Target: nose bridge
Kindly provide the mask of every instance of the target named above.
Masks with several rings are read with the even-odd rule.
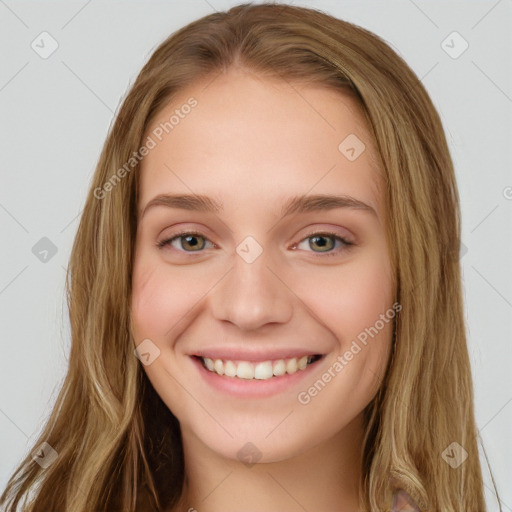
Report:
[[[253,330],[267,323],[284,323],[290,319],[293,311],[293,295],[283,282],[278,276],[278,271],[272,261],[270,251],[265,249],[253,239],[249,237],[239,244],[233,257],[233,268],[216,290],[212,298],[212,307],[214,315],[218,320],[227,320],[245,330]]]

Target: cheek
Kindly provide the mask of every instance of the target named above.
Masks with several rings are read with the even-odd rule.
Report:
[[[347,276],[346,283],[339,315],[342,320],[341,328],[345,333],[355,337],[368,328],[374,325],[392,306],[394,293],[392,286],[392,280],[387,268],[379,261],[370,260],[366,262],[363,261],[353,269],[351,275]]]
[[[147,252],[140,251],[135,260],[134,264],[132,282],[132,296],[131,307],[132,329],[136,344],[140,343],[141,339],[149,338],[158,344],[164,331],[172,328],[174,316],[184,315],[186,304],[176,300],[177,293],[169,279],[162,270],[161,266]],[[177,307],[181,304],[182,308]]]
[[[132,320],[132,327],[136,344],[145,338],[149,338],[153,340],[159,338],[158,333],[162,326],[163,319],[169,315],[170,290],[166,290],[165,282],[162,281],[158,267],[146,265],[140,260],[134,266],[132,285],[132,304],[131,308]]]
[[[208,289],[207,275],[202,276],[198,274],[197,268],[182,266],[174,268],[162,261],[162,257],[153,254],[148,250],[142,250],[137,254],[134,264],[132,282],[132,299],[131,303],[132,327],[136,343],[145,338],[165,341],[170,336],[175,337],[178,331],[182,331],[188,315],[193,311],[195,306]]]
[[[337,371],[340,367],[332,368],[332,372],[337,375],[330,387],[333,393],[330,397],[334,400],[337,392],[341,394],[350,389],[353,398],[358,397],[360,403],[365,403],[371,399],[378,389],[386,367],[391,346],[395,311],[392,307],[394,299],[394,288],[388,260],[381,257],[381,251],[374,251],[361,256],[333,271],[334,267],[324,268],[315,273],[315,277],[301,277],[301,290],[298,294],[308,298],[308,305],[315,313],[336,341],[336,350],[342,358],[343,370]]]
[[[343,344],[355,337],[366,328],[373,326],[380,316],[391,308],[394,296],[391,273],[387,261],[376,255],[369,254],[355,259],[346,265],[342,265],[337,269],[333,267],[326,267],[309,274],[305,273],[299,278],[300,288],[296,293],[307,299],[308,304],[316,312],[322,321]]]
[[[374,397],[380,387],[387,365],[390,353],[395,312],[393,305],[394,292],[392,279],[387,261],[377,257],[367,257],[353,262],[345,268],[340,267],[339,272],[329,274],[329,279],[319,280],[317,276],[314,294],[309,294],[312,306],[324,325],[330,330],[337,343],[337,353],[324,368],[318,379],[304,387],[298,399],[309,419],[320,431],[323,427],[321,421],[327,417],[336,418],[332,425],[332,433],[348,423],[351,418],[355,418]]]

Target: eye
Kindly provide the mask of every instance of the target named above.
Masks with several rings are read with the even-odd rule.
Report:
[[[292,247],[292,249],[298,248],[302,250],[307,250],[300,246],[305,244],[317,254],[324,254],[328,256],[337,255],[342,251],[348,249],[355,244],[334,233],[317,232],[310,235],[297,244]],[[181,232],[161,241],[156,244],[160,249],[168,245],[181,252],[200,252],[210,244],[210,248],[216,246],[199,232]],[[338,241],[337,250],[332,250],[336,245]],[[315,248],[319,248],[318,252]]]
[[[176,234],[169,238],[162,240],[156,244],[160,248],[169,245],[181,252],[201,252],[201,250],[205,248],[207,241],[213,248],[214,244],[198,232],[181,232],[183,233]]]
[[[324,254],[328,256],[333,256],[339,254],[341,251],[349,249],[355,245],[344,238],[334,233],[316,232],[318,233],[312,233],[298,244],[295,244],[292,248],[304,249],[305,248],[300,246],[306,243],[308,248],[313,249],[312,252],[319,254]],[[332,250],[335,246],[337,241],[339,242],[337,250]],[[320,250],[314,250],[316,248]]]

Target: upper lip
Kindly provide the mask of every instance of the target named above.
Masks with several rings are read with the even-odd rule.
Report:
[[[299,358],[304,356],[323,355],[320,352],[308,349],[294,348],[281,348],[272,350],[257,348],[250,350],[245,347],[243,348],[215,348],[198,350],[190,354],[204,358],[227,360],[254,361],[262,361],[295,358]]]

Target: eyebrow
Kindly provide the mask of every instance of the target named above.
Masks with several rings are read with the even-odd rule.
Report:
[[[308,195],[296,196],[289,199],[281,209],[281,216],[285,217],[295,213],[304,213],[318,211],[325,211],[340,208],[346,208],[365,211],[377,216],[375,209],[371,206],[349,195],[339,195],[317,194],[315,195]],[[162,194],[155,197],[148,202],[141,213],[141,219],[149,208],[156,206],[162,206],[206,213],[219,213],[223,211],[223,204],[207,196],[194,194],[182,194],[178,195]]]

